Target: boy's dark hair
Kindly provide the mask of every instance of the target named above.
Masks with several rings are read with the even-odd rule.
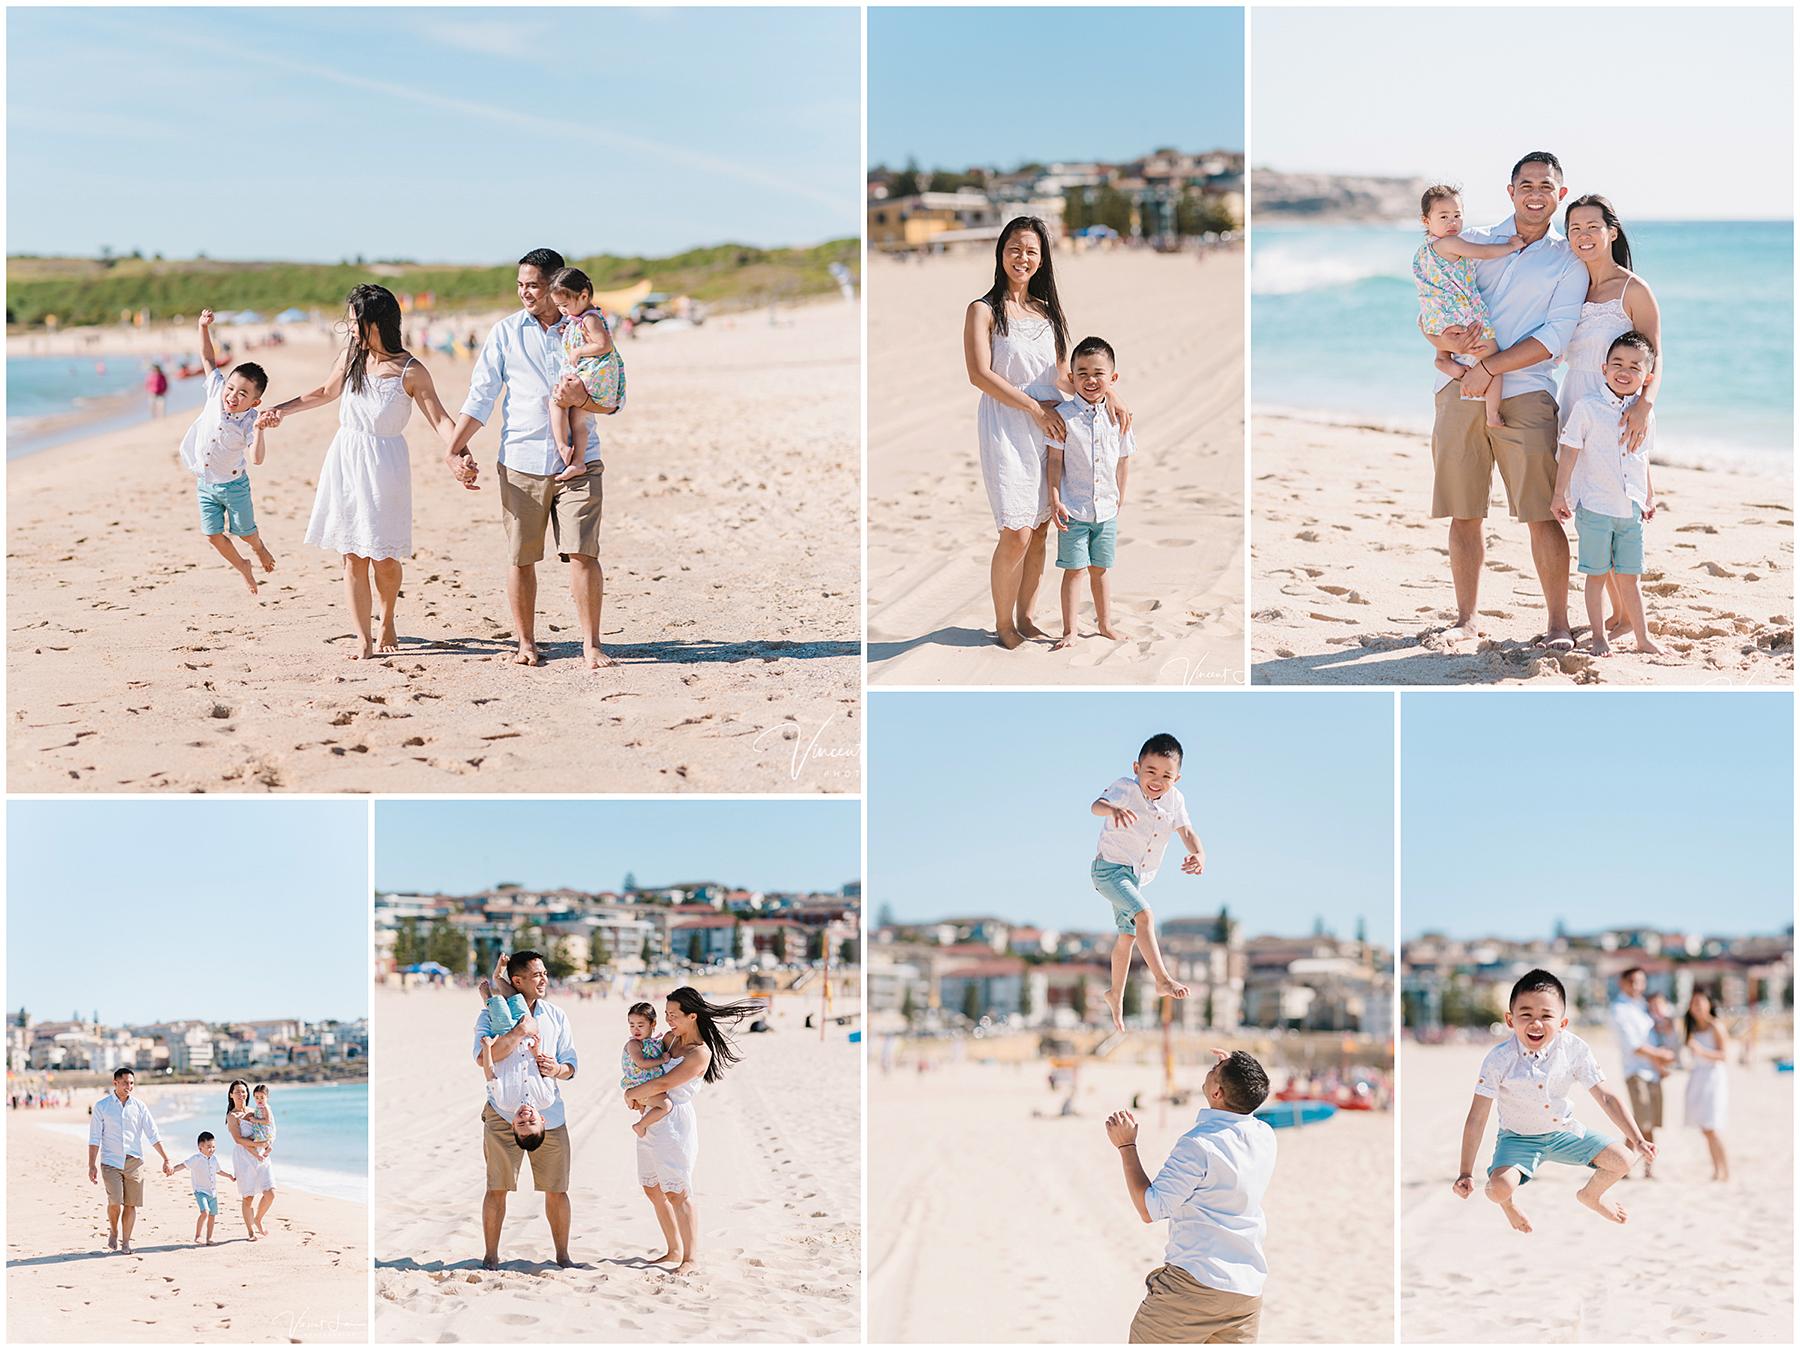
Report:
[[[1095,336],[1090,336],[1081,340],[1072,351],[1070,358],[1071,365],[1082,356],[1104,354],[1111,365],[1116,369],[1116,355],[1111,345],[1102,338]]]
[[[566,266],[559,268],[549,279],[549,290],[551,294],[562,294],[575,295],[585,292],[592,294],[594,290],[593,284],[587,274],[577,268]]]
[[[1179,763],[1183,758],[1182,746],[1172,734],[1162,733],[1153,736],[1144,743],[1137,757],[1140,762],[1147,756],[1154,754],[1172,758]]]
[[[269,381],[266,372],[259,364],[252,362],[239,363],[231,372],[232,375],[241,375],[255,384],[259,398],[266,392]]]
[[[1657,356],[1654,345],[1647,335],[1634,329],[1622,334],[1613,340],[1608,349],[1607,356],[1609,360],[1613,352],[1623,345],[1641,350],[1653,364]]]
[[[653,1005],[647,1002],[639,1002],[632,1005],[628,1010],[628,1018],[632,1016],[642,1016],[647,1018],[654,1024],[657,1019],[657,1014]]]
[[[542,1144],[548,1131],[539,1131],[538,1133],[520,1136],[515,1132],[515,1139],[522,1150],[528,1153],[536,1151]]]
[[[1512,988],[1508,1001],[1509,1013],[1523,994],[1538,992],[1555,992],[1566,1011],[1568,1003],[1565,986],[1554,974],[1542,969],[1533,969],[1520,978]]]
[[[1269,1094],[1270,1084],[1267,1074],[1260,1062],[1247,1052],[1242,1050],[1233,1052],[1218,1063],[1219,1081],[1222,1095],[1228,1109],[1241,1114],[1250,1114],[1263,1104]]]
[[[507,963],[508,980],[511,981],[524,974],[531,961],[543,961],[547,969],[548,963],[542,953],[532,950],[526,950],[511,954]]]
[[[210,1141],[214,1141],[215,1137],[210,1131],[202,1131],[197,1138],[197,1146]]]
[[[128,1075],[135,1077],[135,1070],[129,1066],[121,1066],[115,1069],[112,1080],[116,1083],[121,1077]]]
[[[1446,198],[1460,199],[1462,195],[1461,187],[1445,184],[1434,184],[1426,188],[1420,199],[1420,213],[1422,217],[1429,217],[1435,201]]]
[[[530,251],[519,260],[519,266],[531,266],[536,268],[546,278],[565,267],[565,260],[561,254],[549,248],[538,248]]]
[[[1520,171],[1527,163],[1542,163],[1553,171],[1559,185],[1563,182],[1564,176],[1562,167],[1555,154],[1545,151],[1527,153],[1516,162],[1509,176],[1509,183],[1516,181]]]

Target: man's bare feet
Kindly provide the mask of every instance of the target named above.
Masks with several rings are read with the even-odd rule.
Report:
[[[1513,1228],[1519,1232],[1528,1233],[1532,1231],[1532,1226],[1527,1218],[1510,1199],[1500,1202],[1500,1207]]]
[[[1122,1018],[1122,991],[1109,989],[1103,996],[1110,1013],[1116,1029],[1120,1031],[1124,1030]]]
[[[481,1263],[483,1268],[492,1271],[500,1269],[500,1263],[496,1254],[489,1254],[484,1256]]]
[[[118,1240],[116,1231],[109,1232],[109,1234],[106,1245],[109,1250],[116,1250],[118,1246]]]
[[[511,660],[513,664],[529,666],[538,666],[544,663],[535,643],[521,641],[517,651]]]
[[[1016,649],[1025,640],[1021,633],[1013,629],[1000,629],[995,639],[997,644],[1008,650]]]
[[[1072,632],[1065,632],[1058,640],[1053,643],[1051,650],[1055,651],[1064,649],[1074,645],[1077,636]]]
[[[584,656],[590,669],[610,668],[617,664],[614,659],[608,656],[599,644],[589,645],[584,640]]]
[[[392,620],[386,620],[382,625],[377,646],[377,651],[386,655],[399,651],[399,645],[396,628]]]
[[[1109,620],[1102,620],[1097,622],[1097,630],[1100,635],[1110,640],[1120,640],[1120,635],[1113,630]]]
[[[253,595],[258,594],[258,588],[250,560],[241,558],[232,564],[244,579],[249,591]]]
[[[1626,1210],[1615,1201],[1607,1199],[1602,1195],[1590,1195],[1586,1186],[1576,1192],[1576,1199],[1602,1216],[1616,1223],[1623,1224],[1627,1221]]]
[[[1017,625],[1017,630],[1024,639],[1036,639],[1050,636],[1036,625],[1031,618],[1028,616],[1018,620]]]
[[[1167,979],[1156,981],[1156,991],[1159,996],[1179,998],[1185,998],[1189,996],[1190,989],[1186,986]]]
[[[1456,642],[1468,640],[1473,640],[1479,636],[1474,619],[1471,617],[1445,629],[1442,636],[1445,642]]]
[[[590,1268],[584,1263],[575,1261],[565,1250],[557,1253],[555,1263],[560,1267],[567,1269],[585,1269]]]

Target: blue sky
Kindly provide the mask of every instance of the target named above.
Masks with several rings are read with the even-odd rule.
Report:
[[[912,156],[925,168],[994,164],[1009,170],[1024,161],[1126,160],[1165,146],[1191,151],[1244,149],[1244,10],[1236,7],[1112,8],[886,7],[868,9],[868,162],[898,169]]]
[[[856,8],[227,8],[12,8],[7,11],[8,251],[15,253],[163,252],[166,256],[331,261],[353,256],[493,264],[547,242],[571,257],[599,251],[657,256],[705,244],[806,245],[860,233],[860,33]]]
[[[712,801],[676,798],[628,801],[380,801],[376,807],[376,889],[467,894],[510,881],[529,887],[617,890],[628,871],[644,886],[708,880],[760,890],[832,892],[861,877],[860,813],[856,800]]]
[[[1093,890],[1088,873],[1102,823],[1088,811],[1100,792],[1130,768],[1147,737],[1166,730],[1182,741],[1187,760],[1179,786],[1209,861],[1203,878],[1181,874],[1177,840],[1144,896],[1159,919],[1214,914],[1225,904],[1250,935],[1310,933],[1316,917],[1347,938],[1365,918],[1369,940],[1391,945],[1393,934],[1393,694],[1318,691],[1220,696],[1187,692],[940,694],[872,692],[869,725],[869,913],[887,902],[901,922],[980,914],[1067,930],[1106,930],[1112,923],[1109,904]]]
[[[13,801],[7,804],[7,1009],[24,1007],[41,1020],[67,1020],[75,1011],[113,1026],[186,1018],[227,1021],[291,1017],[350,1020],[366,1014],[368,1003],[368,808],[366,802],[200,799]]]
[[[1633,923],[1711,934],[1776,933],[1793,923],[1793,697],[1787,693],[1522,693],[1406,693],[1402,700],[1402,932],[1408,939],[1433,930],[1452,936],[1548,937],[1560,917],[1574,933]]]
[[[1793,215],[1793,11],[1790,7],[1686,8],[1631,4],[1557,9],[1470,6],[1305,8],[1261,7],[1251,17],[1253,169],[1426,178],[1464,184],[1468,219],[1487,222],[1508,213],[1505,185],[1513,162],[1531,150],[1549,150],[1563,162],[1571,195],[1602,191],[1627,219],[1791,219]]]

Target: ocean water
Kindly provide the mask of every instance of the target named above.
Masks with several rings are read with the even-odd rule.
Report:
[[[273,1156],[276,1185],[365,1204],[369,1204],[368,1093],[366,1082],[353,1084],[271,1085],[270,1103],[276,1130]],[[219,1152],[228,1158],[231,1150],[224,1126],[227,1097],[225,1087],[182,1088],[151,1098],[153,1114],[171,1162],[182,1162],[195,1151],[195,1139],[202,1130],[209,1130],[223,1141]],[[86,1124],[45,1124],[43,1128],[87,1140]],[[222,1199],[237,1194],[222,1180]]]
[[[121,428],[150,420],[143,384],[153,358],[124,355],[6,358],[6,431],[8,458],[80,437]],[[176,379],[174,372],[180,361],[158,358],[170,383],[165,405],[175,444],[191,419],[176,416],[199,407],[204,399],[204,379]],[[72,419],[46,428],[40,419],[73,415]]]
[[[1657,403],[1658,459],[1675,464],[1791,477],[1793,472],[1793,222],[1627,222],[1635,270],[1653,287],[1660,307],[1669,370]],[[1418,305],[1410,264],[1422,236],[1411,226],[1263,226],[1251,232],[1251,308],[1252,398],[1255,406],[1429,430],[1435,372],[1417,326]]]

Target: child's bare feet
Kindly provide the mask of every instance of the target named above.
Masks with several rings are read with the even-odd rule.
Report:
[[[1124,1030],[1122,1018],[1122,990],[1108,989],[1103,996],[1110,1013],[1116,1029],[1120,1031]]]
[[[250,561],[240,557],[232,564],[244,579],[249,591],[253,595],[258,594],[258,587]]]
[[[640,1120],[633,1123],[631,1127],[634,1133],[641,1139],[645,1137],[647,1126],[644,1121]]]
[[[1592,638],[1591,651],[1594,656],[1601,657],[1610,657],[1612,650],[1605,636],[1597,634]]]
[[[484,1002],[494,996],[492,982],[484,976],[478,983],[478,992]],[[484,1037],[482,1041],[487,1042],[490,1038]]]
[[[1589,1187],[1585,1186],[1576,1192],[1576,1199],[1605,1218],[1623,1225],[1627,1220],[1627,1214],[1623,1207],[1615,1201],[1607,1199],[1602,1195],[1589,1194]]]
[[[1504,428],[1505,424],[1501,418],[1493,412],[1489,412],[1486,416],[1486,425],[1491,428]]]
[[[555,481],[564,482],[584,476],[587,471],[584,463],[576,463],[568,466],[564,471],[557,475]]]
[[[1617,612],[1606,624],[1606,633],[1609,638],[1620,636],[1631,629],[1630,617],[1622,612]]]
[[[1065,632],[1057,641],[1053,643],[1051,650],[1061,650],[1073,646],[1077,636],[1072,632]]]
[[[1525,1233],[1533,1231],[1529,1221],[1522,1211],[1518,1209],[1511,1199],[1500,1201],[1500,1207],[1513,1228],[1518,1231]]]
[[[1190,991],[1188,987],[1168,979],[1156,980],[1156,991],[1159,996],[1179,998],[1185,998],[1189,996]]]
[[[276,569],[275,559],[256,536],[252,536],[247,541],[254,551],[266,574],[271,573]]]
[[[1639,639],[1634,650],[1640,653],[1656,655],[1667,655],[1668,649],[1649,638]]]

